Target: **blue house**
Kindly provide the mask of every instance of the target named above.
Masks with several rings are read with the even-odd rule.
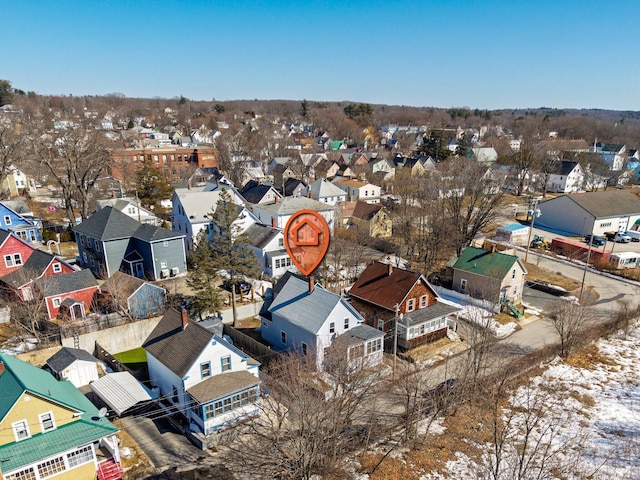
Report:
[[[20,238],[30,243],[33,242],[41,242],[42,240],[39,227],[41,226],[38,221],[25,215],[19,213],[10,206],[10,202],[0,202],[0,229],[15,233]]]
[[[122,272],[118,271],[102,284],[101,291],[104,307],[109,310],[123,313],[128,315],[133,318],[147,318],[161,314],[164,310],[166,298],[166,289],[152,284],[145,281]]]

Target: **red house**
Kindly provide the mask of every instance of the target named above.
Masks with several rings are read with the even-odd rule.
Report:
[[[0,255],[2,259],[0,262],[0,278],[22,267],[28,260],[35,250],[33,247],[13,234],[5,230],[0,230]]]
[[[73,321],[85,317],[90,310],[96,293],[98,290],[98,283],[90,270],[85,269],[64,274],[55,275],[38,279],[35,283],[35,287],[43,296],[46,303],[47,311],[49,319],[51,319],[67,316]]]
[[[397,321],[398,347],[402,350],[407,350],[417,346],[446,336],[449,327],[455,327],[455,321],[449,317],[461,309],[438,301],[439,296],[423,275],[416,272],[394,267],[390,264],[373,262],[362,273],[349,292],[352,306],[360,312],[367,324],[384,331],[393,331]]]
[[[72,267],[64,261],[57,257],[44,251],[34,250],[22,266],[15,268],[9,273],[0,278],[0,283],[10,298],[27,301],[33,299],[32,285],[35,280],[55,275],[70,273],[74,271]]]

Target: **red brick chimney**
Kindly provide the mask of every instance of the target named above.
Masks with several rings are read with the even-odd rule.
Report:
[[[271,226],[274,228],[278,227],[277,226],[277,221],[275,217],[273,219],[272,217]]]
[[[182,325],[182,329],[183,331],[187,328],[188,324],[188,317],[186,309],[182,308],[181,313]]]
[[[392,276],[391,275],[393,271],[393,267],[391,263],[388,263],[388,276]]]
[[[313,292],[315,288],[315,278],[314,276],[310,276],[309,279],[309,293],[313,293]]]
[[[313,193],[311,192],[309,192],[308,197],[309,199],[313,199]]]

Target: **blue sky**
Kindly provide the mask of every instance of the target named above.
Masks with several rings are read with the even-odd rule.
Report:
[[[284,1],[184,0],[178,1],[6,0],[0,20],[0,42],[5,48],[0,60],[0,78],[10,80],[14,87],[43,94],[101,95],[116,92],[132,97],[184,97],[201,100],[280,99],[360,102],[443,107],[502,108],[550,107],[640,110],[640,44],[637,39],[640,0],[557,0],[359,1]]]

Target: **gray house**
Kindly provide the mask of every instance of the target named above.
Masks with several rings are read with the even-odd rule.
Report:
[[[140,223],[114,208],[107,205],[74,228],[79,253],[78,261],[81,266],[91,269],[98,277],[107,278],[119,270],[136,277],[157,280],[186,274],[186,256],[184,239],[186,235],[155,226]]]
[[[154,285],[143,280],[132,276],[120,271],[116,272],[102,284],[101,291],[103,304],[106,309],[127,314],[134,318],[147,318],[152,316],[161,314],[164,310],[166,298],[166,291],[164,288]]]

